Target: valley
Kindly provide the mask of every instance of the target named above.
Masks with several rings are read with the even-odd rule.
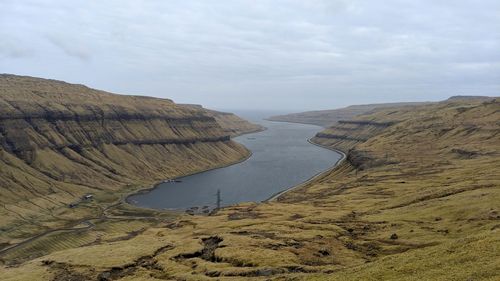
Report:
[[[24,1],[2,0],[0,10],[0,281],[500,281],[500,1],[346,1],[342,0],[218,1],[135,1]]]
[[[342,120],[334,120],[310,140],[315,143],[345,152],[346,161],[271,201],[233,204],[208,215],[192,215],[181,212],[167,212],[124,204],[119,197],[159,180],[236,162],[248,156],[248,150],[226,137],[231,130],[225,131],[197,106],[178,107],[167,100],[161,108],[172,110],[150,118],[141,116],[141,109],[123,104],[123,109],[130,117],[111,128],[87,117],[74,121],[62,113],[49,113],[63,119],[41,124],[25,121],[36,117],[12,119],[13,113],[2,117],[3,163],[2,178],[13,182],[1,185],[5,190],[2,230],[4,248],[49,228],[58,229],[0,255],[3,265],[0,270],[3,280],[242,280],[496,280],[500,271],[500,208],[499,146],[500,142],[500,104],[498,98],[455,98],[440,102],[379,108]],[[96,198],[71,209],[66,206],[75,199],[67,193],[82,195],[92,193]],[[97,144],[86,137],[93,133],[105,137],[106,141]],[[19,104],[7,99],[5,108],[25,108],[27,103]],[[54,185],[54,192],[43,185],[34,193],[34,181]],[[163,165],[167,170],[154,169],[166,159],[180,165]],[[32,202],[37,205],[39,215],[25,211]],[[93,122],[93,128],[104,128],[107,134],[94,130],[84,122]],[[13,141],[11,135],[21,136],[29,142]],[[86,144],[79,149],[73,146],[75,139]],[[53,107],[63,113],[66,105]],[[64,122],[78,123],[65,129]],[[90,189],[95,186],[113,191]],[[130,134],[138,138],[131,140],[125,137]],[[143,174],[150,164],[153,170]],[[64,140],[58,135],[73,136]],[[63,129],[70,133],[55,134]]]
[[[307,141],[321,128],[316,126],[293,123],[272,122],[263,120],[251,120],[266,127],[265,131],[241,136],[233,139],[251,151],[252,155],[243,162],[226,167],[176,179],[179,182],[171,182],[161,183],[149,192],[130,196],[126,200],[136,206],[159,209],[177,209],[208,213],[216,207],[217,192],[220,192],[221,206],[228,206],[244,202],[260,202],[283,190],[301,183],[317,174],[333,167],[340,158],[339,154],[311,144]]]

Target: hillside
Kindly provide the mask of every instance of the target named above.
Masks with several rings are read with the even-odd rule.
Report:
[[[167,178],[176,177],[236,162],[247,156],[248,152],[244,147],[230,140],[230,132],[245,132],[258,127],[234,116],[198,108],[177,105],[170,100],[137,96],[122,96],[59,81],[0,74],[0,194],[0,218],[0,249],[48,230],[60,227],[72,227],[85,218],[102,216],[102,209],[118,200],[128,192],[150,186],[154,183]],[[67,208],[71,203],[79,202],[83,194],[92,194],[96,197],[92,203],[85,202],[76,208]],[[224,129],[216,120],[224,123]]]
[[[496,280],[500,271],[500,175],[500,101],[496,99],[490,101],[474,100],[447,101],[434,104],[381,110],[342,122],[318,135],[313,141],[346,151],[349,157],[340,166],[325,173],[316,180],[282,196],[276,201],[259,204],[251,203],[225,208],[213,216],[182,216],[173,220],[156,222],[133,233],[140,226],[98,228],[67,238],[66,243],[74,245],[78,239],[87,239],[87,245],[70,249],[56,243],[59,251],[23,263],[15,267],[0,269],[0,274],[7,280],[238,280],[244,278],[258,280]],[[28,249],[36,249],[63,238],[49,237]]]
[[[406,102],[404,103],[386,103],[378,104],[356,105],[349,106],[344,108],[328,110],[311,111],[274,116],[268,118],[268,120],[275,121],[311,124],[326,127],[334,125],[338,121],[351,119],[358,115],[368,113],[376,109],[380,109],[392,107],[409,106],[413,106],[426,104],[430,103],[414,102]]]

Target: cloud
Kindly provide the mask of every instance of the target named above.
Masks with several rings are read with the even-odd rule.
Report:
[[[78,0],[69,2],[60,0],[36,1],[14,1],[4,0],[0,12],[0,34],[4,38],[19,38],[14,41],[0,43],[0,53],[9,58],[19,57],[15,64],[5,60],[0,65],[6,71],[10,68],[36,75],[73,81],[119,92],[165,96],[181,102],[200,103],[214,107],[255,107],[318,108],[342,106],[349,103],[415,99],[434,100],[465,91],[495,94],[499,92],[500,34],[500,2],[492,0],[477,2],[461,0],[454,1],[434,0],[413,1],[389,0],[382,5],[373,1],[349,0],[278,0],[274,1],[258,0],[218,1],[214,0],[156,1],[119,0],[101,1]],[[61,51],[75,60],[60,58]],[[38,70],[38,65],[45,65],[44,70]]]
[[[78,42],[78,41],[66,36],[46,35],[45,38],[51,43],[62,51],[69,56],[79,59],[83,61],[87,61],[91,59],[91,55],[89,51],[85,47],[82,42]]]
[[[31,48],[25,46],[14,40],[5,37],[4,36],[0,42],[0,57],[2,57],[14,59],[26,58],[30,57],[34,55],[34,50]]]

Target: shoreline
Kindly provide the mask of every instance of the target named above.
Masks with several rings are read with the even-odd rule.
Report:
[[[271,195],[270,197],[257,203],[260,204],[276,201],[281,196],[298,188],[308,184],[330,172],[337,168],[346,158],[346,153],[340,150],[319,144],[311,141],[313,136],[306,141],[309,143],[316,146],[333,151],[341,155],[341,157],[330,167],[315,174],[305,181],[289,187]],[[140,189],[128,194],[122,198],[121,202],[131,207],[139,209],[144,209],[158,211],[162,212],[183,213],[188,209],[160,209],[144,207],[139,206],[129,201],[129,198],[135,195],[144,194],[148,193],[160,187],[163,181],[160,181],[147,188]],[[254,153],[245,147],[245,148],[249,153],[246,157],[238,161],[204,170],[183,175],[176,178],[182,178],[218,169],[224,168],[247,161]],[[264,120],[272,122],[278,122],[296,124],[300,124],[316,126],[322,128],[324,127],[313,124],[301,123],[263,119]],[[249,134],[258,133],[268,129],[264,126],[263,128],[255,131],[246,133],[230,137],[233,138]]]
[[[150,187],[142,188],[127,194],[121,199],[120,198],[120,203],[126,204],[134,208],[150,210],[165,212],[180,213],[184,212],[186,210],[176,209],[160,209],[144,207],[139,206],[132,203],[129,200],[130,197],[136,195],[149,193],[159,187],[166,180],[162,180],[151,185]],[[235,142],[244,147],[244,149],[249,153],[245,157],[234,162],[229,163],[220,165],[210,168],[198,171],[189,173],[176,177],[176,179],[182,178],[215,170],[224,168],[244,162],[248,160],[254,153],[251,151],[242,144],[236,141]],[[240,134],[239,135],[231,136],[231,140],[236,137],[240,137],[240,136],[262,132],[268,129],[264,127],[257,130]]]
[[[310,144],[336,152],[340,154],[341,158],[336,161],[334,165],[325,170],[318,173],[314,175],[305,181],[294,186],[285,189],[281,191],[270,196],[268,199],[261,201],[261,203],[265,203],[272,202],[276,201],[279,197],[285,194],[301,187],[308,184],[334,170],[343,162],[344,162],[347,157],[346,153],[340,150],[319,144],[315,143],[311,141],[312,137],[307,140]],[[272,121],[275,122],[286,122],[284,121]],[[288,123],[293,123],[292,121]]]

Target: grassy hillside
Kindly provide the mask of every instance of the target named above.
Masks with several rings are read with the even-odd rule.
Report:
[[[225,208],[213,216],[182,216],[173,221],[167,221],[144,227],[139,234],[129,235],[121,234],[122,240],[112,240],[112,233],[121,233],[118,226],[112,231],[93,229],[85,233],[92,237],[101,231],[104,238],[77,248],[62,250],[24,263],[17,267],[0,269],[0,274],[7,280],[121,280],[261,280],[497,280],[500,269],[500,175],[500,100],[458,100],[428,105],[380,110],[337,125],[318,135],[313,141],[348,151],[348,159],[340,166],[324,174],[315,181],[286,194],[274,202],[259,204],[251,203]],[[81,241],[82,237],[74,237],[71,241]]]
[[[214,116],[216,112],[203,109],[177,105],[169,100],[146,97],[117,95],[59,81],[10,75],[0,75],[0,222],[0,251],[37,234],[59,228],[72,228],[85,219],[102,217],[104,209],[116,202],[125,194],[167,178],[176,177],[236,162],[247,156],[248,152],[244,147],[230,140],[228,130],[245,132],[252,125],[243,120],[230,123],[234,118],[217,117],[225,122],[225,128],[221,127]],[[89,193],[95,195],[95,200],[80,204],[74,208],[67,208],[70,204],[80,202],[83,195]]]

